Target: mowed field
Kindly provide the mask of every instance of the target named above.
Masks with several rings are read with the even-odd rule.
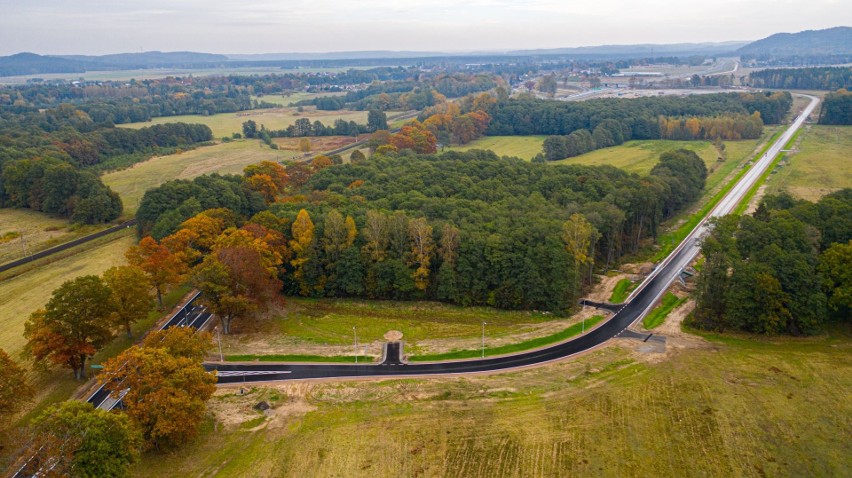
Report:
[[[562,160],[555,161],[549,164],[558,164],[608,165],[613,166],[629,172],[645,175],[657,164],[661,153],[678,149],[685,149],[696,152],[705,162],[708,168],[718,159],[718,153],[712,143],[705,141],[638,140],[633,140],[618,146],[596,150],[582,155]]]
[[[283,106],[289,106],[290,104],[322,97],[341,96],[345,96],[345,92],[331,92],[313,93],[303,92],[299,91],[285,95],[283,94],[273,95],[253,96],[252,100],[263,101]]]
[[[307,473],[314,477],[437,476],[445,477],[668,476],[753,477],[776,476],[845,476],[852,467],[851,402],[847,394],[852,386],[852,339],[848,330],[814,338],[691,340],[698,345],[661,354],[640,353],[641,342],[622,339],[598,351],[534,369],[478,376],[347,382],[307,382],[254,387],[220,389],[210,403],[212,415],[204,425],[200,437],[174,453],[149,453],[132,470],[132,476],[302,477]],[[263,414],[251,408],[264,399],[274,407]]]
[[[215,172],[225,174],[241,174],[245,166],[263,161],[281,161],[295,158],[294,151],[273,150],[257,140],[236,140],[232,142],[203,147],[177,154],[155,157],[126,169],[102,175],[103,182],[117,192],[121,197],[124,204],[124,215],[129,216],[136,212],[139,202],[146,191],[172,179],[190,179],[201,175]]]
[[[15,358],[22,351],[25,341],[23,337],[23,324],[32,312],[44,306],[49,299],[52,292],[64,282],[83,275],[93,274],[98,275],[108,268],[125,263],[124,252],[135,243],[135,237],[130,230],[109,236],[104,243],[98,242],[96,247],[78,246],[83,252],[71,256],[28,271],[22,274],[0,281],[0,346]]]
[[[773,193],[785,190],[798,197],[812,201],[818,200],[822,196],[839,189],[852,187],[852,126],[834,126],[812,125],[806,127],[800,136],[798,151],[788,155],[771,176],[767,183],[767,192]]]
[[[542,152],[542,145],[547,136],[485,136],[463,146],[456,146],[445,148],[445,150],[454,151],[468,151],[474,149],[490,150],[494,152],[499,156],[504,156],[517,157],[529,161],[537,154]]]
[[[75,239],[103,228],[103,226],[85,226],[73,225],[69,220],[28,209],[1,208],[0,213],[0,264],[21,258],[49,247]],[[2,239],[8,237],[7,241]]]
[[[327,126],[332,126],[335,120],[355,121],[362,124],[366,123],[368,113],[364,111],[324,111],[316,110],[312,107],[305,107],[303,112],[298,112],[296,108],[282,108],[272,109],[261,109],[230,113],[225,113],[206,116],[198,115],[189,115],[162,117],[155,118],[151,121],[120,125],[120,127],[133,128],[140,128],[157,124],[182,122],[208,125],[212,130],[215,138],[230,136],[234,133],[242,133],[242,124],[251,119],[257,123],[258,129],[262,125],[271,130],[285,129],[301,118],[306,118],[313,122],[319,120]]]

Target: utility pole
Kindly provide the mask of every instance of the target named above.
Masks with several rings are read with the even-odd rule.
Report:
[[[484,343],[485,335],[485,327],[486,323],[484,320],[482,323],[482,331],[481,352],[481,358],[484,358],[485,346],[485,341]]]
[[[356,365],[358,362],[358,357],[359,351],[357,343],[357,331],[355,326],[353,326],[354,344],[355,354],[356,352],[355,360]]]

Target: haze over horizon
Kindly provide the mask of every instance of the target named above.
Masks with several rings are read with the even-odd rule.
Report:
[[[405,4],[392,0],[365,0],[353,3],[328,0],[256,1],[240,4],[218,0],[188,0],[177,2],[162,0],[119,2],[100,0],[73,3],[60,0],[48,0],[26,4],[13,0],[0,0],[0,56],[26,51],[42,54],[102,54],[147,51],[192,51],[227,54],[306,52],[310,53],[375,50],[464,52],[573,47],[622,44],[752,41],[780,32],[794,32],[852,24],[852,9],[844,9],[842,0],[722,0],[708,4],[670,0],[649,0],[641,3],[621,0],[601,0],[591,4],[574,0],[471,0],[462,5],[450,0],[411,0]]]

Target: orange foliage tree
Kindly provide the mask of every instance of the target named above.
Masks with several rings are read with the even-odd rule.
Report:
[[[182,444],[197,434],[198,427],[206,413],[206,402],[215,391],[216,375],[208,372],[203,368],[198,350],[212,348],[209,334],[192,336],[179,328],[173,328],[166,331],[156,340],[147,340],[144,346],[134,346],[104,364],[104,371],[98,378],[114,396],[127,390],[122,399],[128,415],[142,431],[148,446],[154,448]],[[169,337],[173,334],[182,334],[173,341]],[[186,341],[198,341],[197,347],[191,342],[187,346]]]
[[[24,337],[28,340],[24,351],[37,362],[46,361],[71,368],[76,379],[85,379],[85,361],[111,340],[112,336],[110,316],[114,311],[110,297],[111,291],[98,276],[88,275],[64,283],[54,291],[44,310],[39,310],[33,313],[25,324]]]
[[[178,255],[172,252],[166,247],[160,244],[150,236],[147,236],[140,241],[138,245],[131,248],[125,253],[129,263],[144,271],[151,286],[155,289],[159,306],[163,308],[162,293],[168,287],[179,283],[186,272],[187,266]]]

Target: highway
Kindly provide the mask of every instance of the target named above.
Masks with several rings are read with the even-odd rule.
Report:
[[[700,250],[700,240],[708,231],[708,219],[729,214],[742,199],[816,107],[819,99],[807,95],[811,102],[796,118],[792,124],[738,182],[710,213],[667,258],[659,264],[611,317],[593,330],[572,340],[544,348],[508,356],[471,360],[409,364],[402,362],[394,352],[401,347],[386,347],[386,355],[383,363],[358,365],[340,364],[249,364],[205,363],[206,369],[219,371],[219,384],[334,378],[387,377],[469,374],[505,370],[538,365],[562,359],[597,348],[618,335],[643,318],[686,266],[694,259]]]
[[[181,327],[190,326],[199,329],[211,318],[211,314],[205,310],[203,306],[196,303],[200,293],[196,291],[187,303],[177,311],[160,327],[156,330],[164,330],[173,327]],[[109,397],[109,392],[102,383],[87,399],[87,403],[92,403],[95,407],[107,410],[111,410],[120,404],[123,393],[116,397]]]

